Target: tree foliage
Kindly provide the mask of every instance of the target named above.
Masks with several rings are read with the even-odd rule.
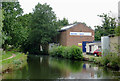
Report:
[[[3,22],[3,16],[2,12],[3,12],[1,8],[0,10],[0,49],[2,47],[3,41],[3,36],[4,38],[2,30],[3,26],[2,20]]]
[[[103,13],[102,15],[97,15],[102,18],[102,25],[100,26],[95,26],[95,40],[101,40],[101,36],[106,36],[111,34],[115,34],[115,31],[114,31],[116,27],[116,19],[112,17],[111,17],[108,15]]]
[[[58,27],[55,13],[53,12],[51,7],[45,3],[46,4],[42,4],[38,3],[35,7],[34,11],[33,9],[33,13],[32,15],[30,27],[31,29],[28,39],[28,44],[25,46],[27,46],[31,49],[26,49],[31,52],[33,52],[31,53],[38,52],[40,49],[40,45],[42,46],[44,51],[47,51],[47,49],[46,49],[49,43],[50,41],[51,43],[52,37],[56,36]]]
[[[42,4],[38,3],[35,7],[33,11],[33,13],[29,13],[29,14],[22,15],[23,11],[21,7],[20,9],[20,5],[19,2],[6,2],[8,3],[3,2],[3,10],[4,10],[3,14],[5,17],[3,23],[3,31],[7,37],[4,44],[3,43],[4,50],[8,44],[15,48],[19,48],[22,49],[23,52],[27,52],[27,51],[31,53],[39,53],[41,48],[40,49],[41,45],[44,52],[45,50],[46,54],[48,50],[48,44],[53,41],[52,40],[58,33],[59,28],[62,26],[68,25],[69,24],[67,19],[65,18],[62,19],[64,20],[59,20],[57,21],[55,13],[53,12],[51,7],[45,3],[46,4]]]
[[[5,39],[5,44],[3,46],[5,50],[7,44],[8,45],[13,45],[11,46],[18,48],[19,46],[20,48],[22,44],[25,40],[27,36],[27,28],[24,27],[22,23],[24,22],[19,20],[20,19],[19,16],[22,16],[23,11],[21,7],[20,9],[20,5],[19,2],[3,2],[2,5],[3,10],[4,10],[3,14],[5,17],[3,23],[3,30],[5,34],[7,37],[6,41]]]
[[[58,26],[61,27],[68,25],[69,25],[69,23],[67,19],[65,18],[64,17],[61,21],[60,19],[56,22],[58,22]]]

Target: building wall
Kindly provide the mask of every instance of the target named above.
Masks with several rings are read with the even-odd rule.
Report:
[[[67,46],[67,32],[66,31],[62,31],[61,33],[60,31],[59,40],[60,45]]]
[[[60,44],[66,46],[68,46],[77,45],[78,47],[78,43],[82,43],[82,41],[93,41],[94,39],[94,30],[91,29],[87,27],[83,24],[80,23],[80,24],[75,25],[75,27],[73,27],[65,31],[61,32],[60,39]],[[82,36],[74,35],[70,35],[70,32],[91,32],[92,34],[92,36]]]
[[[118,14],[119,24],[120,22],[120,0],[118,3]]]
[[[92,53],[96,50],[99,49],[99,46],[101,46],[101,43],[87,43],[86,46],[86,52],[88,53]],[[91,47],[91,52],[90,49],[90,45]],[[101,49],[102,48],[100,48],[100,49]]]
[[[110,37],[110,52],[114,52],[117,53],[118,51],[118,45],[120,45],[120,36],[116,36],[114,37]],[[120,53],[120,48],[119,51]]]

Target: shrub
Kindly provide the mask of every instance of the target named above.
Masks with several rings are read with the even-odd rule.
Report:
[[[64,49],[65,51],[65,47],[63,46],[59,46],[58,48],[57,46],[56,54],[58,57],[62,57],[63,55],[62,56]]]
[[[70,51],[71,49],[71,47],[66,47],[63,52],[62,55],[63,57],[68,59],[72,58],[72,55]]]
[[[120,67],[120,62],[119,64],[120,60],[120,56],[118,54],[114,53],[112,53],[110,60],[110,66],[114,67],[112,68],[116,68]]]
[[[116,36],[120,36],[120,24],[119,26],[115,28],[115,32]]]
[[[71,57],[71,59],[83,59],[82,51],[80,47],[76,46],[72,46],[69,51],[70,51]]]
[[[54,47],[52,48],[54,49],[50,50],[49,54],[50,52],[50,55],[59,57],[63,57],[63,55],[62,54],[65,48],[64,46],[57,46],[59,47]]]
[[[110,53],[109,51],[109,53],[105,55],[104,53],[102,58],[101,56],[101,60],[100,58],[99,61],[102,65],[111,67],[115,68],[119,68],[120,67],[120,63],[118,62],[120,62],[120,58],[119,54],[115,53]]]
[[[89,57],[89,61],[91,62],[95,62],[95,58],[93,57]]]
[[[83,59],[82,51],[80,47],[76,46],[69,47],[59,46],[54,48],[50,51],[50,55],[54,56],[67,58],[70,59]]]

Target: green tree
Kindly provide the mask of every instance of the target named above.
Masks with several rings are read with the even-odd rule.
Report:
[[[25,14],[21,16],[17,17],[17,21],[21,23],[21,25],[25,28],[29,28],[29,26],[31,22],[32,13],[28,13],[30,14]]]
[[[61,21],[59,18],[58,22],[58,26],[61,27],[68,25],[69,25],[69,21],[65,18],[64,17]]]
[[[58,27],[57,24],[56,20],[56,16],[54,12],[53,12],[51,7],[45,3],[46,4],[41,5],[43,4],[38,3],[35,7],[34,11],[33,9],[33,14],[31,19],[31,23],[30,25],[31,31],[29,36],[28,41],[29,44],[27,46],[31,49],[28,49],[29,51],[33,53],[37,52],[38,53],[40,49],[40,45],[42,46],[43,50],[43,51],[47,53],[48,49],[48,45],[50,41],[51,42],[53,36],[56,36]]]
[[[84,22],[81,23],[88,27],[92,29],[91,26],[89,26]]]
[[[3,22],[2,24],[3,19],[2,8],[0,5],[0,49],[2,47],[3,41],[3,32],[2,34]],[[1,3],[0,2],[0,4],[1,4]]]
[[[5,50],[6,46],[7,45],[11,45],[16,48],[22,47],[21,46],[23,42],[24,42],[27,37],[28,33],[27,35],[27,29],[24,25],[23,27],[23,21],[18,20],[21,19],[18,17],[21,17],[23,12],[22,8],[20,6],[19,2],[3,2],[2,5],[3,10],[4,10],[3,14],[5,17],[3,23],[3,27],[4,25],[3,30],[4,32],[7,37],[6,41],[5,39],[5,44],[3,46]]]
[[[22,36],[22,40],[20,42],[19,40],[21,47],[22,51],[24,51],[25,52],[27,48],[30,48],[26,46],[28,45],[26,44],[30,43],[28,41],[28,37],[30,33],[30,26],[29,28],[31,21],[32,13],[28,13],[30,14],[27,14],[17,17],[17,23],[18,21],[21,26],[21,29],[20,33],[21,31],[21,36],[18,36],[21,38]]]
[[[103,13],[102,15],[97,15],[102,18],[102,25],[100,26],[95,26],[95,40],[101,40],[101,36],[106,36],[111,34],[115,34],[115,31],[114,31],[116,27],[116,19],[112,17],[111,17],[108,15]]]

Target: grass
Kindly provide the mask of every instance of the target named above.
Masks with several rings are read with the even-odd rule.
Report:
[[[83,53],[83,58],[88,58],[88,61],[95,61],[96,59],[100,59],[102,57],[96,57],[92,55],[88,55],[86,54],[84,55]]]
[[[15,70],[23,67],[23,64],[24,66],[27,62],[27,55],[26,55],[23,53],[16,52],[12,51],[8,51],[2,56],[2,60],[3,59],[7,58],[13,54],[17,55],[16,56],[10,59],[5,60],[1,61],[0,60],[0,64],[2,64],[2,72],[4,72],[6,70]]]
[[[0,54],[0,60],[3,60],[8,58],[12,56],[12,53],[10,52],[6,52],[8,53],[3,52],[1,56]]]

